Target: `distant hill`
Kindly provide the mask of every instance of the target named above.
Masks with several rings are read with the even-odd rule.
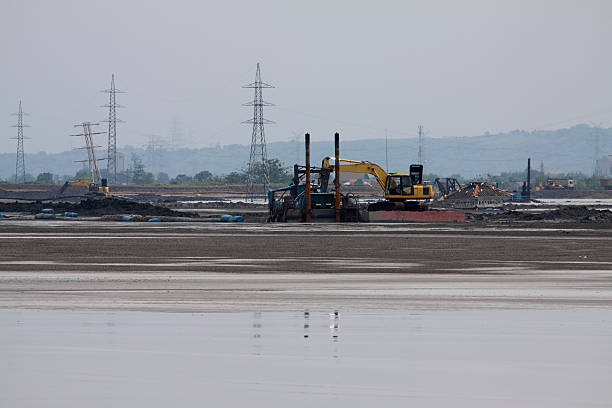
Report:
[[[586,125],[578,125],[571,128],[552,131],[513,131],[509,133],[467,137],[426,138],[424,145],[425,172],[446,176],[458,174],[468,177],[525,169],[528,156],[532,158],[532,166],[538,170],[542,161],[546,169],[556,169],[565,172],[580,172],[592,175],[594,165],[596,129]],[[164,150],[149,159],[145,149],[128,146],[120,149],[125,155],[128,166],[132,154],[138,154],[147,166],[147,170],[156,173],[163,171],[172,177],[181,173],[191,175],[202,170],[208,170],[217,175],[225,174],[243,168],[248,160],[250,147],[246,145],[228,145],[216,147],[194,149]],[[80,150],[51,154],[42,153],[26,154],[26,170],[34,176],[42,172],[49,172],[60,175],[73,175],[83,165],[73,161],[85,158],[84,152]],[[341,139],[341,157],[346,158],[372,161],[385,167],[385,139],[379,139],[352,141]],[[388,139],[389,171],[408,172],[409,165],[417,161],[418,140],[414,138],[402,139]],[[297,142],[276,142],[268,144],[268,157],[280,159],[290,167],[298,160],[303,164],[304,150],[303,141]],[[317,166],[323,157],[333,154],[333,138],[330,134],[329,142],[313,142],[311,146],[312,163]],[[0,178],[6,179],[14,174],[15,164],[15,154],[0,154]],[[599,129],[599,155],[612,154],[612,128]]]

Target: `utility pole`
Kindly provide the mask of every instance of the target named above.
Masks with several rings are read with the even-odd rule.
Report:
[[[388,132],[386,128],[385,129],[385,160],[386,170],[387,174],[389,172],[388,153]]]
[[[423,164],[423,157],[422,159],[423,151],[423,126],[419,124],[418,129],[418,164],[424,165]]]
[[[594,129],[594,168],[593,175],[595,176],[599,176],[597,166],[597,160],[599,159],[600,151],[600,128],[601,124],[597,124],[591,123]]]
[[[100,92],[109,93],[109,103],[101,106],[109,108],[108,120],[104,120],[104,122],[108,122],[108,136],[107,161],[107,170],[106,174],[109,184],[115,184],[117,180],[117,163],[116,134],[117,122],[124,122],[116,117],[116,108],[122,108],[123,106],[116,103],[116,93],[126,93],[115,88],[114,74],[112,74],[110,88]]]
[[[275,106],[263,100],[262,93],[262,88],[274,88],[274,86],[265,83],[261,81],[260,64],[257,63],[256,75],[255,82],[242,87],[245,88],[254,88],[254,101],[243,104],[243,106],[253,106],[253,118],[242,123],[253,124],[249,163],[248,166],[248,177],[246,191],[246,200],[253,201],[254,195],[254,185],[257,181],[257,177],[260,176],[258,169],[259,161],[261,164],[261,171],[263,178],[264,191],[270,184],[270,177],[267,158],[266,144],[264,126],[266,124],[273,124],[274,122],[263,118],[263,106]]]
[[[20,99],[19,104],[19,112],[12,114],[17,116],[18,118],[17,124],[11,126],[17,128],[17,136],[11,139],[17,139],[17,152],[16,163],[15,182],[25,182],[25,173],[24,147],[23,142],[24,138],[23,131],[23,127],[29,127],[29,125],[23,124],[23,116],[28,114],[22,111],[22,104]]]
[[[89,170],[90,182],[101,184],[102,179],[97,162],[104,159],[96,159],[95,149],[102,146],[97,146],[93,144],[93,135],[99,134],[103,134],[106,132],[92,132],[91,127],[99,125],[98,123],[82,122],[83,123],[74,125],[74,127],[83,127],[83,133],[71,135],[72,136],[83,136],[85,140],[85,146],[81,147],[81,149],[86,149],[88,154],[88,160],[80,160],[76,162],[88,162]]]

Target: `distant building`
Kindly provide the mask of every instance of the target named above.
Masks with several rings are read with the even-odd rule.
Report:
[[[595,174],[600,177],[607,178],[612,177],[612,155],[608,155],[596,160],[596,165]]]

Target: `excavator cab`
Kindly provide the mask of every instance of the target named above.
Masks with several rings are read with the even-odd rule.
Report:
[[[410,174],[389,174],[386,184],[385,193],[385,198],[391,201],[420,200],[431,199],[432,195],[431,186],[423,186],[423,165],[410,165]]]
[[[413,184],[412,181],[412,177],[408,175],[397,175],[391,174],[387,179],[387,183],[385,195],[388,196],[405,196],[410,195],[410,191]]]

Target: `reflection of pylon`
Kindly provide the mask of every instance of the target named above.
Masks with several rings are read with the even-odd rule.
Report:
[[[20,100],[19,105],[19,112],[12,114],[18,116],[18,121],[16,125],[13,125],[13,127],[17,127],[17,136],[11,139],[17,139],[17,152],[16,163],[15,182],[25,182],[25,170],[24,149],[23,142],[24,138],[23,131],[23,127],[29,127],[29,125],[23,125],[23,116],[29,114],[22,112],[22,105]]]
[[[93,135],[98,134],[102,134],[106,132],[92,132],[91,126],[95,126],[100,125],[96,123],[85,122],[73,126],[78,127],[83,126],[83,133],[79,134],[71,135],[72,136],[84,136],[85,142],[85,146],[80,149],[86,149],[88,154],[88,160],[80,160],[76,162],[88,162],[89,168],[90,182],[101,184],[101,177],[97,161],[105,159],[96,159],[95,148],[101,147],[93,144]]]
[[[104,120],[104,122],[108,122],[108,137],[107,160],[107,171],[106,176],[109,183],[115,184],[117,179],[117,162],[116,155],[117,157],[116,144],[116,126],[117,122],[124,122],[116,118],[116,108],[120,108],[124,106],[116,104],[116,93],[125,93],[122,91],[115,89],[114,74],[112,74],[111,81],[111,85],[109,89],[102,91],[109,94],[109,103],[106,105],[102,105],[102,107],[109,107],[109,113],[108,120]]]
[[[254,106],[253,118],[242,123],[253,124],[251,147],[248,168],[248,176],[246,192],[246,199],[253,201],[254,191],[254,185],[257,181],[259,163],[261,163],[261,172],[263,176],[264,191],[270,184],[270,178],[267,157],[264,124],[273,124],[274,122],[268,120],[263,117],[263,106],[273,106],[273,104],[264,101],[262,97],[262,88],[274,88],[274,86],[261,82],[260,66],[258,62],[257,66],[255,82],[242,87],[245,88],[254,88],[254,101],[243,104],[243,106]]]

